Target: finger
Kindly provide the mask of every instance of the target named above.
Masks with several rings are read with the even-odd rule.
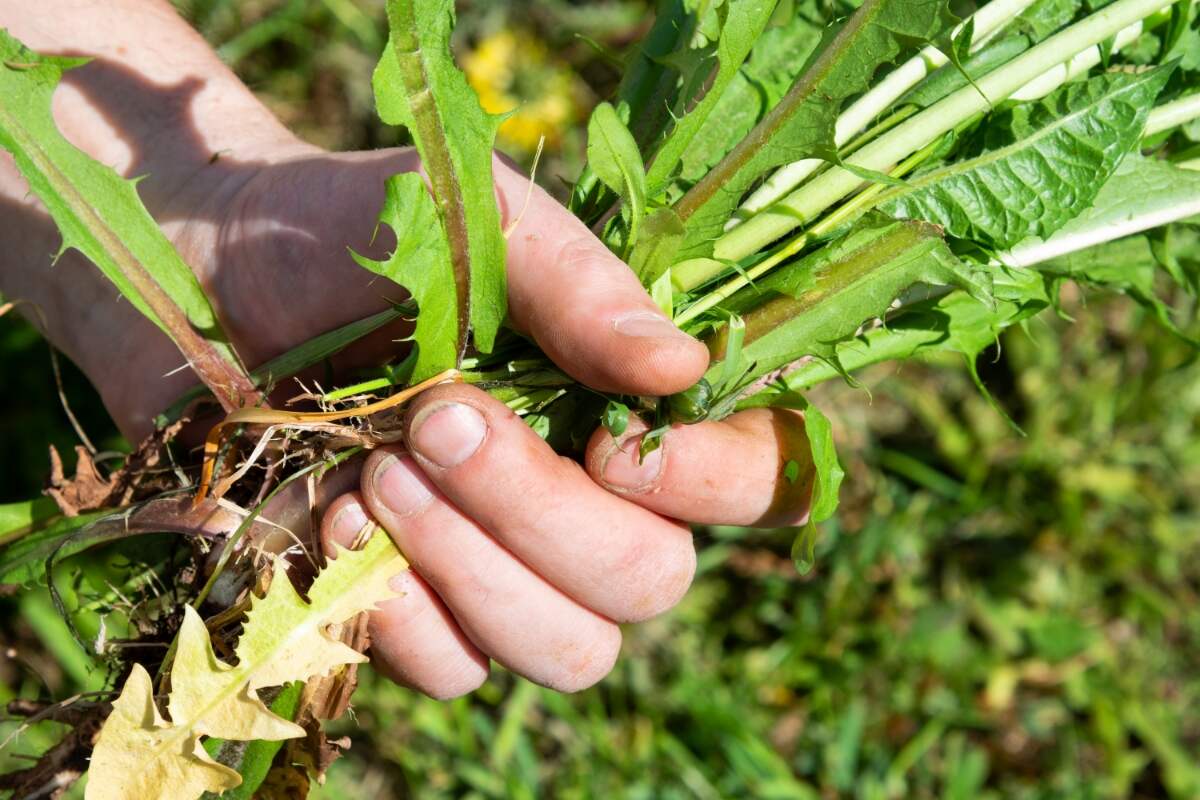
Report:
[[[390,679],[438,699],[446,699],[466,694],[478,688],[488,677],[489,659],[469,641],[445,606],[424,580],[410,570],[393,577],[389,585],[402,596],[384,602],[368,617],[372,659],[377,669]],[[372,523],[360,494],[352,491],[336,500],[325,514],[322,525],[322,537],[327,555],[334,555],[333,542],[348,547],[367,524]]]
[[[509,409],[477,389],[464,385],[446,385],[430,390],[413,402],[406,416],[406,440],[416,460],[445,495],[467,516],[478,522],[502,544],[545,579],[587,607],[618,621],[638,621],[670,609],[683,595],[695,572],[695,551],[688,529],[599,488],[574,461],[559,457]],[[386,501],[386,489],[377,494]]]
[[[577,380],[597,390],[640,395],[667,395],[687,389],[703,375],[708,363],[708,352],[698,341],[678,330],[647,294],[630,268],[611,253],[577,218],[536,185],[530,192],[528,180],[497,160],[495,167],[497,187],[507,226],[514,226],[508,238],[509,317],[518,329],[529,334],[559,367]]]
[[[639,446],[647,425],[631,417],[629,430],[617,442],[604,428],[596,431],[589,442],[585,464],[594,481],[627,499],[657,513],[694,523],[778,527],[803,524],[807,519],[814,478],[814,471],[801,413],[782,409],[756,409],[738,413],[723,421],[677,426],[668,431],[660,448],[639,461]],[[789,461],[797,466],[789,471]]]
[[[621,638],[618,626],[573,601],[528,567],[449,502],[415,462],[395,446],[374,451],[363,468],[363,487],[367,506],[431,587],[437,592],[471,641],[496,661],[538,683],[562,691],[575,691],[591,686],[610,671],[619,652]]]

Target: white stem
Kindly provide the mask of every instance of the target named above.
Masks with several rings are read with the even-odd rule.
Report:
[[[936,47],[928,46],[917,55],[893,71],[882,81],[846,109],[839,118],[835,130],[835,142],[838,147],[844,146],[901,97],[933,71],[948,63],[948,57]],[[792,191],[814,173],[824,162],[819,159],[807,159],[782,167],[741,205],[742,210],[751,214],[769,206]],[[1037,0],[994,0],[973,15],[975,28],[971,51],[975,52],[983,47],[1010,22]],[[740,215],[727,222],[726,231],[742,223],[744,217]],[[954,29],[952,36],[958,36],[965,22]]]
[[[1151,136],[1174,128],[1200,118],[1200,93],[1183,97],[1154,109],[1149,116],[1144,136]]]
[[[1093,46],[1078,54],[1068,62],[1058,65],[1012,94],[1009,99],[1023,102],[1040,99],[1066,83],[1087,72],[1102,61],[1100,46]],[[1117,52],[1135,41],[1142,34],[1144,27],[1140,21],[1119,32],[1113,41],[1112,52]]]
[[[914,116],[853,154],[847,161],[854,166],[876,171],[883,171],[978,114],[985,112],[1046,72],[1151,15],[1174,4],[1178,0],[1119,0],[1035,46],[1004,66],[979,79],[974,86],[966,86]],[[832,167],[805,186],[726,234],[715,243],[714,254],[717,259],[737,261],[807,223],[855,190],[863,182],[859,176],[840,168]]]
[[[1115,221],[1106,225],[1052,237],[1047,241],[1021,245],[1009,252],[996,257],[999,262],[1014,267],[1030,267],[1066,255],[1192,217],[1200,214],[1200,196],[1184,202],[1166,205],[1149,213]]]

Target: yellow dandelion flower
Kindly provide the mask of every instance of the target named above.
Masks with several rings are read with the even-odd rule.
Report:
[[[535,149],[543,135],[549,147],[557,146],[564,130],[579,118],[581,106],[576,77],[568,65],[553,58],[542,41],[523,30],[503,29],[484,38],[463,59],[463,69],[470,84],[477,93],[485,110],[492,113],[510,113],[499,129],[500,142],[529,153]]]

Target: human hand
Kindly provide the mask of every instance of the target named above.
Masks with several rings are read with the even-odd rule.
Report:
[[[375,660],[387,675],[437,697],[468,692],[485,678],[489,657],[543,684],[566,690],[582,689],[607,673],[620,647],[618,623],[644,619],[671,607],[687,589],[696,560],[685,522],[784,526],[801,521],[811,488],[811,469],[792,482],[782,476],[788,459],[807,464],[802,419],[793,412],[760,410],[670,431],[659,451],[637,462],[638,421],[620,443],[598,430],[589,445],[585,469],[556,455],[506,408],[470,387],[444,385],[414,401],[405,422],[412,455],[385,447],[366,460],[360,490],[338,499],[325,516],[324,535],[345,541],[371,516],[393,535],[415,568],[396,579],[404,593],[372,615]],[[66,18],[84,41],[109,20],[145,15],[133,29],[159,27],[169,59],[147,56],[131,67],[100,58],[70,75],[55,108],[61,125],[84,149],[128,175],[150,175],[138,185],[145,201],[203,283],[227,332],[250,366],[264,361],[320,333],[382,309],[400,290],[355,266],[345,248],[381,255],[371,238],[387,175],[418,167],[411,150],[332,155],[299,142],[278,125],[190,33],[180,33],[169,6],[122,1],[121,15],[91,5]],[[574,378],[598,390],[661,396],[689,387],[708,364],[705,348],[672,327],[624,265],[548,195],[537,188],[508,250],[511,321]],[[10,164],[0,164],[0,196],[9,207],[0,217],[0,235],[12,246],[0,272],[6,297],[29,299],[45,312],[49,334],[93,379],[122,429],[134,437],[193,381],[170,342],[80,257],[68,253],[52,271],[36,263],[56,250],[54,227],[13,176]],[[504,165],[496,165],[498,198],[507,224],[524,203],[527,182]],[[395,332],[376,338],[363,358],[394,350]],[[149,51],[105,41],[104,47],[135,61]],[[52,47],[65,34],[59,27],[42,32]],[[34,28],[17,33],[41,47]]]
[[[405,420],[405,447],[383,447],[366,459],[359,489],[336,500],[324,514],[324,539],[347,544],[371,521],[388,530],[414,567],[394,583],[403,594],[371,615],[372,660],[386,675],[438,698],[470,692],[486,678],[490,658],[548,687],[571,691],[591,685],[610,671],[622,641],[617,623],[642,621],[675,605],[690,584],[696,559],[686,522],[791,525],[801,520],[811,488],[807,475],[793,484],[781,476],[787,459],[803,462],[807,447],[800,417],[788,411],[757,411],[671,431],[662,447],[640,464],[635,453],[645,425],[636,419],[619,443],[600,428],[589,443],[585,468],[556,454],[505,406],[467,385],[435,387],[412,403]],[[667,395],[694,384],[707,366],[707,352],[664,317],[627,268],[553,199],[537,188],[510,238],[508,257],[511,324],[534,339],[563,370],[591,388],[632,394]],[[255,234],[252,257],[233,274],[260,287],[257,291],[232,290],[228,296],[265,298],[281,277],[255,277],[253,264],[307,265],[312,275],[287,282],[319,282],[302,295],[325,299],[335,287],[378,286],[333,248],[321,248],[372,217],[360,208],[381,203],[383,179],[392,172],[418,166],[410,151],[385,155],[365,154],[303,160],[290,178],[279,172],[245,185],[247,193],[269,188],[269,196],[244,196],[230,206],[240,210],[224,239],[236,243],[244,219],[271,219],[273,198],[320,197],[305,224],[314,252],[300,253]],[[523,205],[529,184],[505,164],[496,163],[498,198],[506,227]],[[324,170],[342,173],[365,165],[368,170],[345,182],[346,190],[311,190],[336,179]],[[377,309],[379,298],[368,294],[347,310],[353,319]],[[317,305],[298,317],[308,321],[323,310]],[[300,338],[320,331],[295,331]]]

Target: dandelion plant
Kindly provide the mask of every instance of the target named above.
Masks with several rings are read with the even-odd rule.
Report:
[[[244,537],[269,494],[294,480],[316,480],[322,462],[388,440],[391,409],[409,398],[411,385],[446,376],[483,386],[566,454],[598,423],[621,436],[634,413],[648,422],[641,453],[650,453],[674,429],[761,405],[802,410],[815,477],[809,524],[794,540],[797,565],[810,569],[818,523],[835,514],[841,473],[829,423],[805,394],[824,380],[849,379],[866,365],[946,350],[960,354],[983,391],[974,363],[1005,329],[1055,305],[1065,279],[1133,296],[1182,338],[1193,338],[1162,287],[1196,298],[1198,286],[1162,241],[1199,215],[1200,33],[1195,5],[1181,0],[992,0],[960,20],[943,0],[863,0],[844,18],[825,21],[815,0],[727,0],[711,3],[661,0],[654,25],[628,55],[619,89],[597,104],[587,129],[587,165],[570,189],[570,209],[620,256],[679,327],[707,343],[713,361],[701,384],[671,398],[604,396],[572,382],[526,339],[505,328],[504,236],[492,186],[492,147],[501,118],[486,113],[451,56],[452,0],[387,0],[390,36],[372,79],[379,116],[409,132],[426,172],[391,177],[378,223],[396,234],[392,252],[380,260],[354,254],[366,281],[378,276],[404,287],[410,300],[394,310],[334,332],[251,374],[227,345],[199,285],[141,206],[134,188],[74,149],[55,129],[48,104],[55,84],[75,60],[37,55],[0,33],[0,139],[63,232],[64,247],[78,248],[175,341],[214,400],[231,416],[210,438],[193,514],[235,494],[258,504],[212,539],[220,558],[206,560],[205,598],[221,571],[254,572]],[[207,737],[244,741],[302,736],[305,729],[271,712],[257,693],[296,680],[313,680],[361,657],[324,632],[387,597],[385,574],[406,563],[384,536],[373,536],[361,552],[343,552],[299,595],[278,558],[266,594],[235,610],[236,664],[218,657],[194,602],[181,612],[173,645],[156,678],[135,662],[96,743],[88,798],[198,797],[251,779],[236,754],[219,763],[203,748]],[[399,315],[415,320],[410,356],[317,395],[321,413],[270,410],[261,393],[269,379],[312,365]],[[15,532],[0,555],[0,581],[29,580],[36,559],[87,546],[89,531],[116,512],[132,519],[162,497],[138,496],[135,504]],[[310,444],[288,473],[248,478],[248,465],[283,436]],[[1156,269],[1124,267],[1120,248],[1155,237]],[[164,427],[205,396],[199,389],[162,416]]]

